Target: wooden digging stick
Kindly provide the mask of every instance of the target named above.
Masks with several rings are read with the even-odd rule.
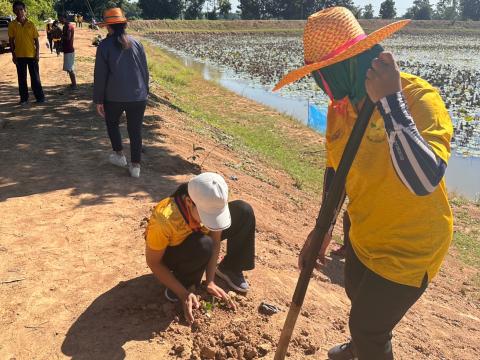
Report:
[[[308,250],[306,262],[300,274],[280,338],[274,358],[274,360],[284,360],[298,315],[301,309],[312,273],[325,236],[329,230],[334,217],[336,209],[342,197],[347,176],[362,140],[371,116],[374,110],[374,105],[371,100],[367,97],[352,131],[347,143],[327,197],[324,204],[322,204],[315,228],[313,237]]]

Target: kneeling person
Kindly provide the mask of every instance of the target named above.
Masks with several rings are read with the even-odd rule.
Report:
[[[204,173],[193,178],[187,183],[180,185],[173,195],[162,200],[155,208],[149,222],[146,233],[146,260],[149,267],[160,282],[166,286],[165,297],[172,302],[181,299],[187,321],[193,322],[192,309],[199,306],[197,298],[189,289],[200,284],[204,272],[206,272],[207,292],[225,300],[233,307],[235,306],[223,289],[216,285],[214,281],[215,273],[238,292],[245,293],[249,290],[249,286],[243,275],[243,271],[254,269],[255,243],[255,217],[252,207],[246,202],[239,200],[228,202],[228,186],[220,175],[213,173]],[[227,253],[217,268],[220,247],[220,241],[227,239]]]

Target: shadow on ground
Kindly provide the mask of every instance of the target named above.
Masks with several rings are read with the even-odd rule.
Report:
[[[47,103],[37,105],[31,95],[29,106],[18,106],[18,88],[0,81],[0,118],[7,121],[3,129],[0,129],[0,156],[3,165],[0,171],[0,202],[12,198],[44,193],[62,189],[69,189],[72,196],[88,194],[81,199],[78,207],[109,202],[110,198],[121,196],[146,196],[139,193],[146,192],[152,199],[157,200],[169,194],[177,185],[170,177],[175,175],[199,173],[199,167],[170,152],[163,142],[163,138],[157,130],[164,120],[159,116],[146,116],[143,134],[146,151],[142,160],[142,174],[140,179],[129,178],[128,169],[116,168],[108,163],[107,158],[111,148],[103,120],[97,116],[91,103],[92,84],[81,85],[78,90],[73,91],[64,86],[44,87]],[[121,126],[126,151],[129,156],[128,138],[126,131],[125,118]]]
[[[331,283],[343,287],[345,286],[344,281],[344,272],[345,262],[339,257],[335,255],[331,255],[330,259],[327,258],[326,265],[321,267],[320,271],[329,278]]]
[[[158,299],[163,299],[162,288],[152,275],[145,275],[123,282],[101,295],[88,307],[69,329],[61,348],[62,352],[74,360],[125,359],[125,352],[122,346],[129,341],[145,341],[154,338],[155,334],[164,331],[174,319],[172,314],[165,314]]]

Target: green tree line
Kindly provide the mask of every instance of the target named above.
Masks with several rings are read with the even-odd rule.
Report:
[[[238,9],[233,9],[230,0],[99,0],[24,0],[28,9],[29,17],[36,21],[40,21],[53,16],[57,12],[64,12],[79,13],[88,18],[93,14],[98,20],[105,8],[121,6],[129,19],[179,19],[196,19],[205,17],[209,19],[228,18],[234,13],[234,17],[240,17],[244,19],[304,19],[316,11],[333,6],[344,6],[348,8],[359,18],[371,19],[376,17],[386,19],[396,18],[400,16],[417,20],[443,19],[448,20],[480,20],[480,0],[438,0],[435,6],[428,0],[414,0],[412,5],[404,15],[397,14],[395,0],[385,0],[381,3],[379,12],[375,15],[372,3],[362,7],[356,5],[353,0],[241,0]],[[14,0],[0,0],[0,15],[6,15],[11,14],[11,5]]]
[[[54,6],[55,0],[22,0],[26,5],[28,9],[29,18],[36,22],[55,16]],[[0,15],[13,15],[12,6],[13,0],[0,0]]]
[[[356,6],[353,0],[240,0],[239,8],[242,18],[247,19],[305,19],[310,14],[316,11],[332,6],[344,6],[352,10],[356,17],[371,19],[375,17],[374,10],[371,3],[363,7]],[[438,0],[434,9],[429,0],[414,0],[412,5],[402,17],[418,20],[429,20],[433,19],[444,20],[480,20],[480,0]],[[381,3],[378,18],[389,19],[397,18],[401,14],[397,14],[395,0],[386,0]]]

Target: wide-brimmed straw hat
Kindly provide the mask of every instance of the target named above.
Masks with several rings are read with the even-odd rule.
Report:
[[[101,26],[105,26],[114,24],[127,23],[127,19],[124,14],[122,9],[120,8],[109,8],[104,11],[103,16],[103,22],[102,22],[97,25]]]
[[[296,81],[304,77],[312,72],[355,56],[369,49],[401,29],[411,21],[409,20],[404,20],[392,23],[375,31],[367,36],[354,16],[346,7],[331,7],[318,12],[310,16],[307,21],[304,32],[304,59],[306,65],[287,74],[277,83],[273,90],[275,91],[286,85]]]

